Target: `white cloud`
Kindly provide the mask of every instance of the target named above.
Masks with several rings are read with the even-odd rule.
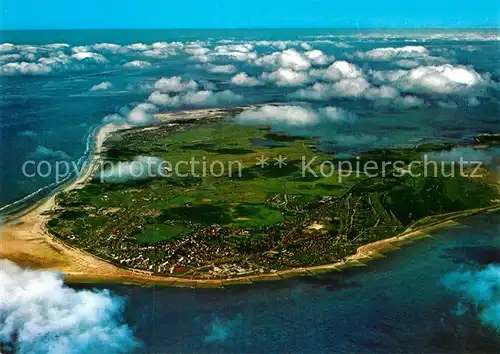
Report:
[[[257,59],[257,53],[253,52],[247,52],[233,51],[231,52],[217,52],[210,55],[211,59],[209,60],[214,59],[214,60],[220,58],[239,61],[240,62],[246,62],[248,61]]]
[[[129,48],[117,44],[109,43],[95,43],[97,44],[82,46],[77,46],[70,48],[73,53],[85,52],[83,53],[88,52],[92,50],[99,52],[105,52],[113,54],[123,54],[129,52]],[[57,48],[70,47],[66,44],[59,44],[58,47],[52,47],[52,49]]]
[[[128,114],[128,123],[132,125],[144,125],[152,123],[157,120],[153,117],[153,113],[156,113],[158,109],[154,104],[148,103],[140,103],[133,108]]]
[[[272,105],[265,105],[255,109],[248,109],[234,117],[235,121],[242,124],[261,124],[280,125],[301,126],[316,125],[325,122],[351,122],[357,119],[355,114],[341,108],[331,107],[327,107],[316,110],[308,107],[287,105],[276,106]]]
[[[301,44],[300,42],[300,47],[301,47],[306,50],[311,51],[313,48],[310,44],[306,42],[302,42]]]
[[[310,61],[300,53],[293,49],[284,50],[279,56],[278,54],[278,62],[281,67],[288,68],[296,70],[308,70],[311,65]]]
[[[370,83],[364,78],[362,72],[353,65],[343,61],[341,62],[336,62],[329,67],[323,76],[329,79],[338,81],[334,83],[316,83],[309,87],[308,88],[299,90],[296,94],[297,97],[306,99],[323,100],[333,97],[359,97],[363,95],[365,91],[371,87]]]
[[[17,47],[13,44],[9,43],[3,43],[1,44],[0,45],[0,52],[11,52],[15,50],[16,48]]]
[[[180,96],[172,96],[168,94],[164,93],[162,93],[159,91],[153,91],[148,98],[148,101],[156,105],[161,106],[168,106],[175,107],[180,105]]]
[[[172,95],[166,94],[156,91],[149,96],[148,101],[161,106],[175,107],[188,106],[195,106],[199,107],[223,105],[228,104],[238,103],[243,100],[243,96],[236,94],[229,90],[219,92],[215,92],[210,90],[203,90],[199,91],[182,93],[178,95]]]
[[[347,48],[352,48],[352,45],[342,42],[334,41],[326,39],[313,39],[315,40],[310,40],[309,43],[326,45],[330,45],[338,48],[349,49]],[[323,36],[318,36],[315,38],[320,38]]]
[[[349,111],[342,108],[333,107],[329,106],[330,107],[321,108],[318,110],[322,116],[326,118],[328,121],[337,122],[352,122],[358,119],[355,113]]]
[[[1,73],[5,75],[28,74],[47,74],[53,71],[51,67],[43,64],[24,62],[11,62],[13,63],[8,63],[1,66]]]
[[[236,122],[244,124],[279,124],[299,126],[315,124],[319,123],[319,117],[318,113],[310,109],[299,106],[278,106],[267,105],[254,109],[246,110],[235,117]]]
[[[336,59],[335,58],[334,56],[329,56],[323,53],[322,51],[318,50],[311,50],[304,53],[305,55],[313,64],[318,65],[324,65],[329,63]]]
[[[325,77],[332,80],[338,80],[342,78],[359,78],[363,76],[362,71],[355,65],[345,61],[337,61],[330,65],[326,71]]]
[[[378,87],[374,86],[367,89],[364,96],[369,99],[377,100],[380,99],[385,99],[390,100],[394,99],[400,95],[400,91],[395,88],[391,86],[385,85],[383,85]]]
[[[376,105],[384,105],[397,107],[402,108],[413,108],[425,105],[424,100],[418,97],[414,96],[401,96],[400,92],[395,88],[391,86],[384,85],[380,86],[373,86],[369,88],[363,93],[363,97],[370,100],[374,101]]]
[[[180,42],[156,42],[151,45],[152,49],[167,49],[167,48],[175,50],[184,48],[184,43]]]
[[[406,46],[402,47],[392,47],[378,48],[365,52],[355,52],[356,57],[367,60],[378,61],[395,61],[393,65],[408,69],[417,67],[421,65],[437,65],[447,63],[447,59],[440,57],[432,56],[427,48],[420,46]],[[435,52],[443,52],[440,48],[432,50]]]
[[[218,89],[216,85],[212,82],[207,80],[202,79],[197,82],[201,89],[206,90],[216,91]]]
[[[205,63],[212,61],[212,57],[208,55],[195,55],[190,57],[189,56],[189,60],[196,61],[200,62]]]
[[[19,54],[3,54],[5,55],[0,55],[0,61],[3,62],[10,62],[17,61],[22,59],[22,56]]]
[[[253,51],[254,49],[254,45],[250,43],[245,43],[243,44],[222,45],[220,45],[215,47],[215,51],[219,53],[228,53],[236,51],[236,52],[249,53]]]
[[[24,130],[16,134],[19,136],[28,137],[32,138],[37,136],[37,133],[35,131],[29,130]]]
[[[213,315],[211,322],[205,326],[207,330],[206,335],[201,339],[205,343],[211,343],[218,342],[222,344],[233,340],[238,332],[244,330],[244,318],[241,314],[237,314],[234,318],[228,319],[222,319],[217,315]]]
[[[388,85],[374,86],[363,77],[355,77],[351,78],[345,78],[333,83],[316,83],[304,89],[298,90],[292,97],[302,99],[322,101],[340,97],[357,99],[359,98],[373,101],[377,105],[381,105],[392,106],[402,108],[411,108],[421,106],[425,104],[424,100],[415,96],[402,96],[400,92],[397,88]]]
[[[414,96],[409,95],[411,96],[404,96],[396,97],[395,99],[392,103],[392,105],[399,107],[406,108],[411,108],[423,106],[425,105],[425,101],[421,98]]]
[[[480,105],[480,103],[479,98],[471,96],[473,97],[468,97],[467,102],[468,106],[471,107],[475,107]]]
[[[300,53],[294,49],[288,49],[281,52],[276,52],[269,55],[266,55],[255,60],[254,63],[259,66],[263,66],[271,69],[280,67],[284,68],[288,68],[299,71],[302,70],[306,70],[310,68],[311,64],[310,60],[305,56]]]
[[[359,57],[366,59],[383,61],[387,61],[392,60],[396,58],[416,58],[429,56],[429,52],[428,49],[422,46],[405,46],[397,48],[390,47],[382,48],[378,48],[368,51],[365,53],[357,53]]]
[[[109,61],[102,55],[97,53],[87,52],[78,52],[74,54],[71,57],[79,61],[88,60],[94,61],[100,63],[105,63]]]
[[[282,50],[286,49],[287,45],[291,42],[289,41],[272,41],[263,40],[259,41],[255,41],[253,42],[256,46],[273,48],[277,49]]]
[[[360,78],[364,77],[362,70],[355,65],[346,61],[336,61],[330,65],[327,69],[312,69],[309,73],[311,77],[314,77],[328,81],[337,81],[343,79],[353,79]]]
[[[102,121],[102,122],[106,124],[111,123],[118,126],[122,125],[126,123],[126,119],[122,116],[118,114],[112,114],[105,116]]]
[[[71,48],[71,50],[73,53],[84,52],[88,52],[91,48],[91,46],[75,46]]]
[[[453,101],[439,101],[435,103],[437,104],[436,105],[442,108],[449,109],[457,109],[458,107],[457,103]]]
[[[69,45],[62,43],[56,43],[38,46],[24,45],[12,46],[4,46],[5,49],[11,48],[13,52],[10,54],[0,56],[0,61],[7,63],[0,66],[0,74],[5,75],[42,75],[57,72],[63,72],[75,70],[84,70],[90,67],[94,69],[100,65],[112,65],[103,54],[89,51],[95,47],[108,54],[111,52],[104,49],[106,47],[114,47],[110,44],[98,44],[90,46],[77,47],[69,48]]]
[[[274,82],[278,86],[299,86],[305,84],[309,82],[309,77],[307,73],[294,71],[295,70],[284,68],[280,68],[275,71],[271,73],[263,73],[261,79]]]
[[[71,158],[67,153],[61,150],[55,150],[47,147],[43,145],[38,145],[35,150],[35,151],[29,154],[28,157],[31,158],[39,159],[58,160],[70,160]]]
[[[147,50],[141,53],[144,56],[155,58],[167,59],[170,55],[174,54],[176,54],[169,51],[170,50],[159,49],[155,49],[151,50]]]
[[[195,92],[188,92],[183,96],[182,100],[184,104],[198,106],[215,106],[221,104],[227,104],[239,102],[243,100],[243,96],[236,94],[229,90],[219,92],[215,92],[207,90]]]
[[[167,78],[162,78],[154,83],[154,88],[155,88],[163,92],[177,92],[196,91],[199,87],[198,83],[193,80],[186,81],[182,79],[182,78],[178,76]]]
[[[185,52],[192,55],[197,56],[202,56],[208,54],[210,51],[210,49],[199,46],[191,46],[193,47],[188,47],[184,49]]]
[[[146,61],[136,60],[135,60],[122,65],[126,68],[143,68],[151,66],[151,63]]]
[[[0,342],[7,351],[38,354],[47,353],[61,354],[66,353],[87,353],[91,352],[114,353],[132,352],[140,343],[135,339],[132,331],[124,322],[123,315],[124,301],[107,291],[85,290],[76,290],[66,286],[60,274],[52,271],[37,271],[21,268],[8,260],[0,260],[0,316],[2,323],[0,330]]]
[[[262,81],[256,78],[249,76],[247,73],[243,72],[232,77],[231,82],[232,84],[240,86],[244,86],[249,87],[263,85]]]
[[[369,72],[372,81],[378,84],[385,83],[390,83],[398,80],[408,73],[408,71],[404,70],[391,70],[389,71],[371,71]]]
[[[408,59],[402,59],[400,60],[399,60],[394,63],[395,65],[405,69],[409,69],[414,68],[420,66],[420,62],[416,60]]]
[[[366,79],[362,77],[355,77],[357,78],[343,79],[333,84],[333,92],[337,95],[343,97],[356,97],[360,96],[370,87],[370,83]]]
[[[164,169],[169,166],[161,158],[146,156],[136,156],[133,160],[124,162],[122,161],[115,164],[109,169],[101,171],[99,175],[100,181],[107,183],[122,183],[131,180],[140,180],[157,177],[158,176],[166,176],[166,173],[171,172]]]
[[[107,81],[103,82],[100,82],[102,83],[93,86],[90,90],[91,91],[96,91],[109,90],[113,86],[111,82]]]
[[[127,49],[119,45],[111,43],[99,43],[92,45],[92,49],[97,51],[104,52],[109,52],[114,54],[125,53],[127,52]]]
[[[73,62],[72,64],[70,57],[67,56],[63,54],[63,55],[56,56],[52,57],[45,57],[38,59],[38,63],[42,65],[44,65],[53,69],[59,70],[74,67],[82,67],[82,66],[81,62],[75,65],[71,65],[75,63]]]
[[[236,72],[237,70],[235,66],[233,65],[217,65],[207,64],[201,67],[205,69],[205,70],[211,73],[226,74],[232,74]]]
[[[460,49],[464,51],[471,52],[475,52],[479,50],[479,48],[475,46],[470,45],[466,45],[468,46],[465,46],[461,48]]]
[[[496,265],[490,265],[483,270],[469,271],[463,271],[451,273],[442,278],[442,282],[447,289],[461,296],[461,303],[457,306],[459,316],[469,312],[479,317],[480,321],[485,325],[490,327],[498,331],[500,330],[500,266]]]
[[[257,53],[253,51],[254,46],[248,42],[243,44],[225,45],[220,45],[215,47],[213,52],[207,48],[197,47],[193,48],[189,48],[185,50],[188,54],[193,54],[189,59],[201,62],[208,62],[215,61],[220,59],[225,60],[233,60],[237,61],[244,62],[256,59],[258,57]]]
[[[128,49],[135,51],[144,51],[149,49],[149,46],[143,43],[135,43],[127,46]]]
[[[164,59],[169,58],[170,55],[177,55],[177,50],[181,50],[184,48],[184,44],[179,42],[156,42],[149,46],[148,45],[148,49],[143,51],[138,52],[137,54],[144,56],[155,58],[159,58]]]
[[[489,78],[483,77],[472,68],[459,65],[455,66],[448,64],[437,66],[423,66],[412,69],[408,71],[401,70],[395,71],[376,71],[372,73],[373,77],[380,82],[393,84],[402,91],[421,93],[455,94],[468,93],[485,86],[489,82]]]
[[[403,34],[399,31],[386,32],[380,33],[382,32],[361,32],[349,35],[347,34],[338,34],[310,36],[310,38],[318,38],[322,39],[327,38],[339,38],[347,40],[352,40],[366,42],[390,41],[393,40],[398,42],[402,41],[406,42],[425,41],[443,40],[464,41],[500,41],[500,36],[496,30],[484,31],[443,31],[437,30],[432,32],[427,31],[423,32],[417,31],[411,32],[407,32]]]

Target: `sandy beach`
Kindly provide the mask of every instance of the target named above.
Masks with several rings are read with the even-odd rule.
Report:
[[[297,268],[270,273],[226,279],[194,279],[178,277],[153,275],[145,271],[121,268],[98,258],[86,252],[67,245],[47,232],[45,225],[50,219],[49,212],[55,208],[55,193],[4,225],[0,230],[0,258],[11,260],[20,265],[37,269],[48,269],[62,272],[68,282],[116,282],[143,285],[162,285],[192,287],[221,287],[225,285],[282,279],[293,276],[308,275],[332,271],[338,271],[348,266],[363,266],[366,261],[383,257],[383,253],[397,249],[403,244],[418,239],[428,237],[427,232],[437,228],[453,226],[456,218],[481,212],[500,209],[499,205],[451,214],[435,224],[416,230],[408,230],[403,234],[359,247],[356,254],[341,262],[317,266]],[[119,129],[115,125],[109,124],[101,127],[96,136],[94,153],[87,164],[84,172],[73,181],[64,186],[62,190],[66,191],[82,187],[92,175],[101,157],[104,142],[111,133]]]

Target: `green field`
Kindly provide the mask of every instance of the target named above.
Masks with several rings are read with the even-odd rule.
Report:
[[[363,174],[339,177],[337,173],[325,177],[303,174],[302,161],[316,157],[312,170],[319,172],[323,161],[335,161],[333,152],[319,151],[315,140],[273,133],[267,127],[243,126],[223,121],[193,122],[171,126],[160,125],[155,129],[143,131],[136,129],[118,132],[106,142],[108,161],[129,161],[138,156],[158,157],[179,168],[169,171],[168,176],[124,181],[117,183],[101,183],[98,178],[83,188],[60,194],[57,199],[59,209],[49,223],[49,229],[58,237],[118,264],[165,273],[187,274],[205,277],[253,273],[297,266],[334,262],[354,252],[359,245],[395,235],[416,221],[434,215],[487,206],[498,196],[498,190],[488,182],[489,171],[483,179],[437,177],[387,176],[368,177]],[[423,152],[450,148],[443,145],[430,145],[414,149],[387,149],[363,153],[359,160],[392,161],[401,160],[407,162],[420,158]],[[269,165],[262,167],[256,164],[261,156],[267,157]],[[286,165],[276,166],[278,156],[286,157]],[[200,161],[194,167],[182,162],[192,160]],[[209,172],[213,163],[216,176]]]

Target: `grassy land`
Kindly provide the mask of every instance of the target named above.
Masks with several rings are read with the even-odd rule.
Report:
[[[167,160],[173,167],[181,161],[200,161],[192,167],[184,163],[168,177],[125,181],[118,183],[100,183],[97,179],[86,186],[58,196],[59,210],[49,223],[49,229],[58,237],[118,264],[159,272],[209,277],[248,274],[296,266],[334,262],[354,252],[359,245],[395,235],[418,220],[440,214],[487,206],[498,194],[498,190],[489,183],[487,170],[483,179],[436,177],[413,177],[407,174],[369,177],[362,174],[339,178],[338,174],[326,177],[303,174],[302,159],[317,158],[311,168],[319,173],[322,161],[334,161],[333,154],[317,150],[315,141],[271,133],[267,127],[249,127],[218,121],[216,122],[179,124],[174,126],[161,125],[157,129],[144,131],[134,130],[120,132],[107,141],[107,159],[111,161],[128,161],[137,156],[152,156]],[[442,145],[428,145],[413,149],[390,149],[368,152],[360,156],[360,161],[409,161],[419,159],[423,152],[450,148]],[[226,168],[218,178],[210,174],[210,165],[217,160]],[[269,165],[263,168],[255,164],[261,156],[267,156]],[[281,169],[274,164],[280,155],[287,158]],[[221,171],[219,163],[214,170],[217,175]]]

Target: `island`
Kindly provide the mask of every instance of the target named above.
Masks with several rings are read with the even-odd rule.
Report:
[[[358,266],[411,240],[427,236],[427,230],[452,224],[457,217],[500,208],[499,172],[494,165],[469,163],[464,167],[445,157],[456,148],[487,151],[500,145],[500,137],[494,134],[484,135],[459,143],[428,142],[409,147],[394,147],[362,152],[356,156],[336,153],[335,149],[322,146],[315,138],[288,134],[265,125],[241,125],[232,118],[248,107],[157,114],[157,124],[112,131],[109,125],[102,129],[96,140],[97,148],[91,164],[85,173],[54,196],[19,217],[20,222],[8,225],[2,230],[3,256],[29,265],[63,270],[70,279],[81,281],[111,281],[188,286],[219,286],[339,270],[347,266]],[[435,157],[431,164],[425,159]]]

